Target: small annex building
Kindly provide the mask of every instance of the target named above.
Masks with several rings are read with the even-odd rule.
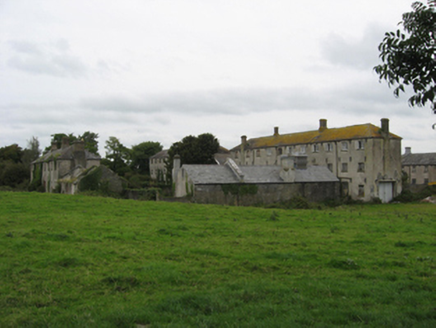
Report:
[[[224,165],[186,165],[180,166],[180,159],[177,155],[174,161],[173,180],[175,187],[175,197],[182,197],[190,196],[195,203],[202,203],[249,206],[259,204],[268,204],[290,200],[294,197],[301,196],[309,200],[318,202],[339,197],[340,193],[340,183],[338,178],[325,167],[317,166],[306,167],[306,160],[304,156],[281,156],[280,165],[262,166],[264,165],[238,166],[232,159],[228,158]]]
[[[168,148],[167,150],[163,150],[154,155],[150,157],[149,163],[150,171],[150,176],[153,180],[160,181],[166,181],[167,175],[166,163],[169,158],[168,152]],[[230,155],[229,150],[221,146],[220,145],[218,152],[214,156],[215,162],[220,165],[224,164]]]

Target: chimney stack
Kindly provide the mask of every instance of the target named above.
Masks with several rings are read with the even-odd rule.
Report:
[[[389,119],[385,118],[382,118],[381,121],[381,130],[384,135],[388,136],[389,134]]]
[[[173,161],[172,178],[174,183],[177,180],[177,176],[179,171],[181,167],[181,159],[180,155],[176,154],[174,157]]]
[[[62,139],[62,144],[61,148],[63,149],[69,146],[69,138],[66,136],[65,135]]]
[[[241,144],[244,145],[247,143],[247,136],[243,135],[242,137],[241,135]]]
[[[274,127],[274,136],[278,136],[279,134],[279,127]]]
[[[327,119],[320,119],[319,122],[319,132],[321,132],[325,130],[326,128],[327,130]]]
[[[73,144],[73,153],[75,164],[75,166],[81,165],[83,168],[86,168],[86,161],[85,146],[85,142],[83,141],[75,141]]]
[[[405,147],[405,155],[408,155],[412,153],[411,151],[411,147]]]
[[[57,150],[57,143],[56,142],[52,142],[51,145],[51,151],[53,151]]]

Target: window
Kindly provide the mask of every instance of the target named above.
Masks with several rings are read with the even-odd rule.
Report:
[[[325,146],[325,150],[326,152],[330,152],[333,151],[333,147],[331,143],[326,143]]]
[[[356,149],[361,150],[365,149],[364,148],[364,141],[362,140],[357,140],[356,143]]]
[[[273,149],[269,148],[267,150],[267,156],[271,156],[272,154],[272,150]]]
[[[258,148],[256,151],[256,157],[260,157],[260,151]]]
[[[412,166],[412,173],[415,173],[416,171],[416,166]]]
[[[412,180],[412,185],[415,185],[416,184],[416,180],[414,177]]]
[[[424,184],[428,185],[427,184],[429,183],[429,179],[427,178],[424,179]]]
[[[313,152],[315,153],[319,152],[319,144],[314,144],[313,147]]]
[[[238,150],[235,154],[235,159],[238,159],[239,157],[239,152]]]
[[[340,171],[344,172],[348,172],[348,163],[342,163],[342,170]]]
[[[364,172],[365,170],[365,163],[358,163],[358,170],[356,171],[360,172]]]
[[[282,148],[278,148],[278,155],[282,155],[283,151],[283,149]]]
[[[358,185],[358,197],[364,197],[365,195],[364,189],[364,185]]]
[[[245,152],[246,158],[249,158],[250,156],[250,151],[248,150],[246,151]]]
[[[428,173],[428,166],[424,166],[424,173]]]
[[[333,172],[333,164],[332,163],[328,163],[327,166],[328,169],[332,172]]]
[[[342,151],[348,151],[348,142],[344,141],[344,143],[343,141],[341,145],[342,147]]]
[[[306,152],[306,146],[305,145],[301,145],[300,148],[300,153],[305,154]]]

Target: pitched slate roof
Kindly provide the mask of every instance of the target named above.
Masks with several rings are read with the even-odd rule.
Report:
[[[183,165],[182,167],[186,172],[194,184],[228,184],[241,183],[240,180],[227,165]],[[285,183],[280,177],[281,166],[238,166],[243,175],[243,179],[242,183],[258,184],[275,183]],[[295,183],[310,182],[334,182],[339,181],[337,177],[325,167],[319,166],[311,166],[304,170],[296,170],[296,174]]]
[[[74,159],[74,146],[72,145],[67,147],[50,151],[43,155],[33,162],[34,163],[47,162],[55,159],[58,160],[70,160]],[[85,158],[88,160],[99,160],[102,158],[96,154],[92,153],[85,149]]]
[[[275,135],[249,139],[245,148],[252,148],[250,149],[280,146],[298,144],[304,144],[334,141],[355,139],[372,138],[382,138],[381,128],[369,123],[367,124],[357,125],[338,128],[328,128],[310,131],[286,134],[277,134]],[[399,136],[389,133],[389,138],[401,139]],[[240,144],[232,149],[233,151],[240,149]]]
[[[402,156],[402,165],[436,165],[436,153],[418,153],[414,154],[406,154]]]
[[[218,164],[223,165],[230,156],[229,150],[225,148],[220,146],[218,151],[215,155],[214,153],[214,158],[217,163]],[[168,148],[167,150],[163,150],[154,155],[149,158],[151,159],[166,159],[169,157],[168,154]]]
[[[150,159],[163,159],[168,158],[168,150],[163,150],[150,157]]]

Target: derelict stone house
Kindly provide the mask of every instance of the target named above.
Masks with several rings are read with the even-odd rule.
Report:
[[[52,144],[51,150],[33,162],[31,166],[31,182],[35,179],[40,179],[41,183],[45,188],[45,192],[53,192],[57,187],[63,177],[69,175],[78,176],[84,171],[94,166],[99,166],[101,158],[97,155],[92,153],[85,149],[85,145],[83,141],[77,141],[70,145],[69,144],[68,138],[64,138],[60,149],[57,148],[56,143]]]
[[[335,128],[327,128],[327,120],[321,118],[318,130],[286,134],[279,134],[278,126],[274,130],[274,134],[270,136],[249,139],[245,136],[241,136],[241,144],[230,150],[231,158],[239,165],[245,166],[256,165],[278,165],[280,157],[285,154],[300,155],[306,155],[308,168],[315,166],[328,168],[341,182],[341,192],[343,196],[349,195],[354,199],[369,201],[373,198],[379,198],[384,202],[388,202],[401,192],[401,138],[389,132],[389,119],[381,119],[381,127],[370,124],[366,124]]]
[[[150,173],[150,177],[154,180],[161,181],[165,181],[166,179],[166,161],[168,157],[168,150],[163,150],[150,157],[149,162]]]
[[[180,157],[176,156],[174,161],[173,180],[175,187],[175,197],[191,196],[193,201],[199,203],[208,203],[234,205],[247,205],[266,204],[287,201],[296,196],[302,196],[311,201],[322,201],[339,197],[340,190],[339,179],[325,167],[319,166],[310,166],[306,168],[305,156],[280,156],[280,164],[267,166],[263,165],[239,166],[229,157],[224,165],[186,165],[180,166]]]
[[[421,188],[427,185],[432,184],[436,184],[436,153],[419,153],[413,154],[410,147],[406,147],[405,153],[402,157],[402,168],[404,172],[408,174],[408,181],[412,189]]]

